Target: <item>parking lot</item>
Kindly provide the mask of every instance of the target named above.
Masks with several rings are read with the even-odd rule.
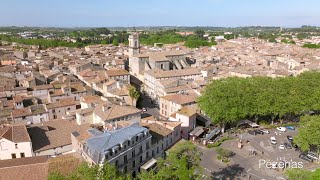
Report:
[[[230,158],[230,163],[224,166],[224,164],[215,159],[217,157],[209,157],[208,155],[204,155],[204,159],[202,165],[205,169],[215,176],[216,175],[222,175],[226,177],[234,178],[245,179],[250,175],[250,179],[264,179],[268,180],[275,179],[280,179],[284,177],[284,169],[280,168],[269,168],[264,165],[263,162],[283,162],[281,161],[289,162],[292,167],[292,163],[302,163],[304,168],[309,168],[316,165],[300,158],[299,157],[300,152],[293,147],[290,149],[285,148],[283,149],[279,149],[279,145],[285,143],[285,142],[289,143],[287,136],[296,136],[298,132],[297,130],[288,130],[284,132],[279,133],[279,131],[275,129],[269,129],[269,134],[263,134],[252,135],[247,133],[239,134],[232,136],[235,139],[224,142],[221,146],[232,151],[236,154]],[[213,149],[204,149],[202,148],[205,154],[211,154],[211,156],[216,156]],[[232,167],[236,167],[237,173],[230,176],[228,169],[232,169]],[[271,144],[270,139],[271,137],[275,137],[277,144],[275,145]],[[243,143],[242,149],[238,148],[238,143],[241,138]],[[243,175],[246,175],[246,178],[242,178]]]

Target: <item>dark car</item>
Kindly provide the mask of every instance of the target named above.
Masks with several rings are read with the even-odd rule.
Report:
[[[308,154],[303,153],[299,155],[299,158],[303,159],[310,162],[313,162],[313,158],[312,160],[311,158],[306,155]]]
[[[257,134],[262,134],[263,136],[264,132],[262,130],[258,129],[256,129],[255,132]]]
[[[250,130],[247,132],[252,135],[256,135],[257,134],[256,131]]]
[[[284,145],[286,149],[292,149],[292,147],[289,143],[285,142]]]
[[[287,136],[288,141],[291,143],[293,142],[293,140],[292,136]]]

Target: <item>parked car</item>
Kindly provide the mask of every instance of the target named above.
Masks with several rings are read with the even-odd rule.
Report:
[[[147,109],[146,108],[142,108],[142,112],[147,112]]]
[[[261,131],[265,134],[269,134],[270,132],[269,131],[265,129],[261,129]]]
[[[293,126],[286,126],[286,129],[291,130],[295,130],[295,127]]]
[[[318,156],[315,154],[311,152],[308,152],[306,155],[310,158],[314,160],[318,160]]]
[[[279,147],[279,149],[284,150],[285,148],[284,144],[280,144]]]
[[[247,132],[252,135],[256,135],[258,133],[254,132],[256,131],[250,130]]]
[[[287,136],[288,141],[291,143],[293,142],[293,137],[291,136]]]
[[[286,131],[286,127],[277,127],[276,129],[279,131],[284,132]]]
[[[255,134],[262,134],[263,136],[264,132],[258,129],[254,131],[257,133]]]
[[[292,147],[289,143],[285,142],[284,145],[286,149],[292,149]]]
[[[271,144],[275,145],[276,143],[277,145],[276,138],[275,137],[271,137],[270,140]]]
[[[303,159],[310,162],[313,162],[313,158],[312,160],[311,158],[306,155],[308,154],[303,153],[299,155],[299,158]]]

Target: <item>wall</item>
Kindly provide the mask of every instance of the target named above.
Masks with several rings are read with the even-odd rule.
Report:
[[[31,142],[25,142],[17,143],[17,147],[16,149],[15,143],[6,139],[2,138],[0,141],[0,158],[1,160],[6,159],[12,159],[12,158],[11,154],[14,153],[16,154],[16,158],[21,158],[20,153],[24,153],[25,155],[25,157],[32,157],[33,155],[32,150],[32,146]]]
[[[169,120],[172,121],[177,121],[182,123],[181,126],[181,132],[182,130],[181,134],[182,138],[187,139],[188,139],[189,135],[189,132],[194,129],[194,128],[196,125],[196,114],[193,115],[189,117],[178,113],[176,114],[176,118],[171,118],[170,116]]]
[[[83,116],[78,113],[76,113],[76,120],[78,125],[89,123],[92,124],[93,122],[93,113],[89,113]]]
[[[44,90],[35,90],[31,93],[33,93],[33,97],[34,96],[41,99],[48,99],[48,90],[46,89]]]
[[[68,145],[63,146],[50,149],[42,151],[36,152],[35,151],[35,156],[44,156],[48,155],[50,156],[59,155],[59,154],[68,152],[72,151],[72,144],[68,144]]]
[[[48,121],[49,120],[49,116],[48,113],[42,113],[44,114],[39,114],[31,116],[30,116],[32,119],[33,124],[35,124]],[[27,119],[29,118],[28,116]],[[41,120],[42,118],[42,122]]]
[[[50,121],[52,119],[60,119],[63,117],[61,116],[67,115],[65,114],[69,111],[72,111],[76,110],[76,105],[70,105],[72,106],[60,107],[61,108],[48,109],[49,113],[49,117]],[[53,110],[55,111],[53,114]],[[56,115],[56,117],[53,116]],[[69,107],[69,110],[68,109]]]

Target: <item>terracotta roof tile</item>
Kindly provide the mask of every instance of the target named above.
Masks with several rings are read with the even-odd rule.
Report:
[[[29,142],[31,141],[25,125],[16,125],[14,126],[9,126],[1,128],[0,129],[0,137],[11,141],[16,143],[23,142]]]
[[[0,179],[21,180],[46,180],[48,175],[48,166],[47,159],[49,159],[45,156],[39,156],[35,157],[28,157],[16,159],[5,160],[1,160],[0,163]]]
[[[180,94],[169,94],[171,95],[162,96],[161,98],[168,101],[174,102],[176,104],[185,105],[183,104],[194,103],[196,101],[196,97],[188,95]]]
[[[53,120],[46,122],[41,125],[32,125],[28,129],[28,131],[32,140],[32,143],[34,152],[38,152],[50,149],[67,145],[71,144],[71,132],[77,131],[82,132],[83,132],[90,128],[90,124],[78,125],[74,121],[64,120]]]
[[[129,72],[123,69],[119,69],[115,68],[116,69],[109,69],[106,73],[108,77],[117,76],[129,75]]]

